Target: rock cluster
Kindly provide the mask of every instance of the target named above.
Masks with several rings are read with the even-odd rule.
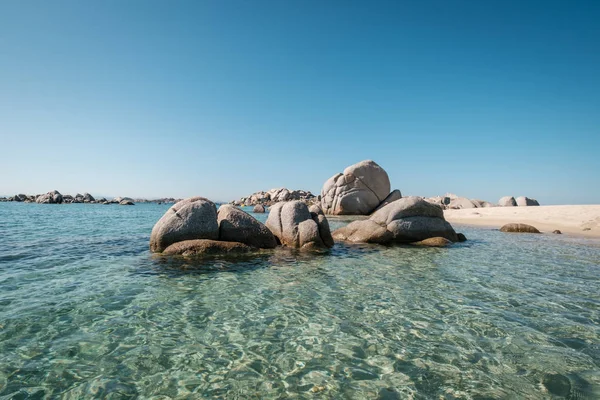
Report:
[[[270,206],[279,202],[293,201],[297,200],[302,201],[310,205],[318,200],[310,191],[298,190],[290,190],[286,188],[277,188],[266,191],[268,192],[262,191],[256,192],[246,197],[243,197],[230,203],[237,206],[256,206],[254,205]]]
[[[450,193],[445,194],[447,195],[427,198],[423,198],[427,201],[433,204],[437,205],[443,209],[468,209],[475,208],[494,207],[495,205],[487,201],[475,199],[469,199],[465,197],[461,197]]]
[[[266,225],[257,220],[249,214],[232,205],[227,204],[221,205],[218,209],[214,203],[204,197],[194,197],[179,202],[172,206],[155,225],[151,233],[150,244],[151,251],[157,253],[190,255],[199,254],[210,254],[216,252],[232,253],[245,252],[256,249],[273,249],[279,244],[286,246],[305,249],[326,248],[334,245],[325,216],[317,210],[311,213],[306,204],[300,201],[280,202],[273,206]]]
[[[390,191],[391,186],[387,172],[372,160],[365,160],[347,167],[344,171],[333,176],[324,183],[321,193],[320,206],[326,215],[368,215],[385,205],[401,198],[401,194],[399,190]]]
[[[449,223],[444,219],[443,210],[439,207],[418,197],[410,196],[395,201],[385,206],[376,212],[367,220],[355,221],[333,232],[334,239],[360,243],[378,243],[382,244],[401,243],[413,243],[436,237],[444,238],[452,242],[460,241],[457,234]]]
[[[95,199],[90,193],[79,194],[79,193],[74,196],[68,195],[63,195],[56,190],[44,194],[38,195],[32,195],[18,194],[4,200],[7,201],[46,204],[75,204],[79,203],[94,204],[110,204],[133,205],[136,203],[133,199],[126,197],[118,197],[108,201],[106,198],[101,198]]]
[[[538,206],[540,205],[538,201],[534,199],[522,196],[515,198],[511,196],[503,196],[499,201],[499,206],[507,207],[520,206]]]

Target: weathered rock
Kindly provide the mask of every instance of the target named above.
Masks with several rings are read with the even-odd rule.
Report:
[[[254,206],[253,211],[255,213],[265,213],[266,211],[265,207],[261,204],[256,204],[258,205]]]
[[[504,207],[508,207],[517,206],[517,204],[515,198],[511,196],[505,196],[500,199],[498,203],[500,207],[501,206]]]
[[[424,240],[412,243],[410,244],[415,245],[429,247],[445,247],[453,243],[449,240],[445,238],[441,237],[433,237]]]
[[[36,202],[40,204],[62,204],[63,202],[63,198],[61,194],[57,191],[55,190],[42,195],[36,198]]]
[[[210,239],[217,240],[219,236],[219,227],[217,221],[217,212],[215,204],[209,200],[201,197],[194,197],[180,201],[172,206],[155,225],[152,231],[150,241],[150,248],[152,252],[161,252],[173,243],[189,240],[198,239]]]
[[[504,225],[500,229],[500,231],[504,232],[517,233],[541,233],[538,229],[532,226],[527,224],[517,223],[512,223]]]
[[[559,230],[555,230],[551,233],[556,234],[561,234],[563,233]]]
[[[433,237],[443,237],[454,242],[458,241],[456,233],[449,223],[444,219],[443,210],[438,206],[418,197],[411,196],[394,201],[373,214],[369,220],[355,221],[333,232],[334,239],[354,242],[377,243],[385,244],[390,243],[409,243],[421,241]]]
[[[201,255],[232,254],[247,253],[251,251],[251,247],[245,244],[236,242],[209,240],[210,239],[197,239],[193,240],[187,240],[174,243],[167,247],[167,248],[161,253],[167,255],[197,256]]]
[[[464,197],[457,197],[453,199],[452,199],[446,208],[451,209],[465,209],[478,208],[480,205],[469,199]]]
[[[320,248],[331,247],[332,244],[327,237],[323,238],[320,232],[325,230],[329,227],[324,222],[326,218],[320,223],[314,220],[306,204],[300,201],[279,202],[271,208],[266,225],[277,238],[282,245],[290,247],[310,249],[311,248]]]
[[[516,204],[519,206],[539,206],[539,202],[537,200],[529,198],[524,196],[521,196],[516,198]]]
[[[95,201],[94,197],[90,194],[88,193],[84,193],[83,198],[83,202],[91,202]]]
[[[322,210],[319,205],[313,205],[309,207],[309,211],[313,220],[317,223],[319,234],[323,242],[326,247],[334,247],[334,240],[331,234],[329,223]]]
[[[344,174],[336,174],[326,181],[321,192],[321,207],[325,214],[338,215],[368,215],[380,205],[390,193],[390,183],[388,175],[385,170],[372,160],[366,160],[345,168]]]
[[[271,231],[263,224],[247,213],[229,204],[225,204],[220,206],[217,212],[217,220],[219,227],[219,240],[223,241],[238,242],[257,248],[273,248],[277,246],[277,240]]]
[[[462,233],[457,233],[457,236],[458,242],[463,242],[467,241],[467,240],[466,236]]]
[[[395,189],[387,196],[373,212],[375,212],[392,202],[401,199],[402,197],[400,190],[396,189]]]

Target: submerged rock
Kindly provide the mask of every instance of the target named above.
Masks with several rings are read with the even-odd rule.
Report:
[[[521,223],[511,223],[505,225],[500,228],[500,231],[504,232],[513,233],[541,233],[538,229],[530,225]]]
[[[219,240],[223,241],[238,242],[257,248],[273,248],[277,246],[277,240],[271,231],[263,224],[247,213],[229,204],[225,204],[220,206],[217,212],[217,220],[219,228]]]
[[[350,166],[345,169],[343,174],[339,173],[327,180],[323,186],[321,193],[321,207],[325,214],[338,215],[369,215],[387,198],[390,193],[390,182],[387,172],[372,160],[366,160]]]
[[[412,243],[410,244],[414,245],[429,247],[445,247],[452,244],[453,243],[449,240],[445,238],[441,237],[432,237],[434,238],[430,238],[417,242]]]
[[[219,229],[217,221],[217,212],[215,204],[206,198],[200,197],[194,197],[181,201],[172,206],[155,225],[152,231],[150,241],[150,248],[152,252],[162,252],[171,244],[187,240],[200,239],[208,239],[217,240],[219,236]]]
[[[378,243],[382,244],[395,243],[412,243],[435,237],[442,237],[454,242],[458,241],[457,235],[453,228],[444,218],[442,209],[438,206],[428,202],[419,197],[410,196],[394,201],[376,212],[367,220],[355,221],[333,232],[333,238],[358,243]]]
[[[320,248],[330,247],[334,244],[330,241],[325,232],[329,230],[327,220],[323,214],[320,220],[317,213],[316,221],[313,217],[306,204],[300,201],[293,201],[289,202],[281,202],[276,204],[272,207],[267,220],[266,225],[277,238],[283,246],[305,249]]]
[[[187,240],[174,243],[167,247],[162,253],[166,255],[180,255],[184,256],[207,255],[222,254],[247,253],[253,250],[251,247],[242,243],[227,241],[221,241],[205,239],[196,239],[194,240]]]

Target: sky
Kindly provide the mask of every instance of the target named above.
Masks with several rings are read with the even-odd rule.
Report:
[[[534,197],[544,204],[600,204],[600,1],[453,1],[243,1],[229,0],[155,1],[149,0],[57,1],[0,0],[0,195],[44,193],[56,189],[65,194],[89,192],[95,195],[156,198],[201,195],[217,201],[229,201],[254,192],[279,187],[320,192],[323,183],[346,166],[372,158],[388,172],[392,186],[406,195],[434,196],[450,192],[466,197],[495,201],[506,195]]]

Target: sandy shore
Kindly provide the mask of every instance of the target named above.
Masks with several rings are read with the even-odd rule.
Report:
[[[444,210],[445,218],[451,223],[463,224],[498,228],[507,223],[526,223],[534,226],[544,233],[550,233],[558,228],[562,233],[575,234],[581,236],[600,238],[600,205],[562,205],[556,206],[512,207],[499,207],[453,210]]]

